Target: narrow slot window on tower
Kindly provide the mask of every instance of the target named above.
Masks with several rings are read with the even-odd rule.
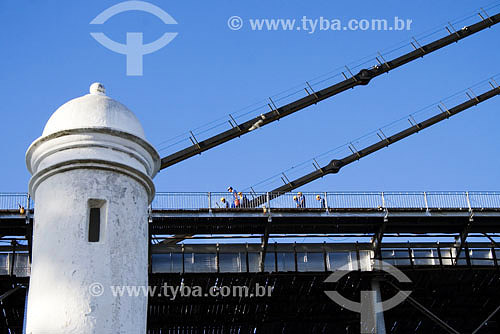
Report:
[[[93,199],[89,201],[88,227],[88,242],[98,242],[102,240],[102,233],[104,225],[105,213],[105,200],[100,200]]]
[[[89,223],[89,242],[99,242],[100,234],[100,214],[101,208],[90,208]]]

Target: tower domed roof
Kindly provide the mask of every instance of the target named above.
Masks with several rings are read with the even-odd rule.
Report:
[[[90,88],[90,93],[80,97],[70,100],[57,109],[52,115],[46,124],[42,136],[44,137],[61,131],[68,130],[86,128],[107,128],[124,132],[134,135],[145,140],[145,136],[144,131],[139,121],[133,113],[125,106],[119,102],[112,99],[105,95],[105,90],[103,85],[99,83],[93,83]]]

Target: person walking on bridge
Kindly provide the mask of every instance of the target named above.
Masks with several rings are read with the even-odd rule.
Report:
[[[316,200],[320,202],[320,207],[322,208],[326,208],[326,202],[325,198],[322,198],[321,195],[317,195],[316,198]]]
[[[238,194],[236,190],[230,186],[229,186],[227,190],[232,194],[233,198],[233,202],[232,206],[233,208],[237,208],[240,207],[240,199],[238,198]]]
[[[248,199],[246,195],[245,195],[241,192],[239,192],[238,195],[240,203],[240,206],[243,208],[249,208],[250,206],[249,200]]]
[[[220,200],[222,204],[222,208],[227,208],[225,209],[229,208],[229,202],[227,201],[226,200],[223,196]]]
[[[298,208],[306,208],[306,203],[305,196],[301,193],[303,192],[298,192],[297,195]]]

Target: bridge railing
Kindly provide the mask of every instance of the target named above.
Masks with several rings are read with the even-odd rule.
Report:
[[[151,207],[156,210],[207,210],[216,209],[231,210],[252,209],[256,208],[281,209],[305,208],[310,209],[381,209],[390,208],[431,210],[436,209],[461,209],[465,210],[484,209],[500,209],[500,192],[465,192],[312,192],[276,194],[263,192],[259,193],[251,192],[238,193],[220,192],[161,192],[157,193]],[[16,210],[20,206],[34,208],[34,203],[26,193],[0,193],[0,210]]]
[[[460,209],[464,210],[483,209],[500,209],[500,192],[465,192],[319,192],[285,193],[277,197],[271,193],[265,193],[245,192],[240,195],[227,192],[185,193],[157,193],[152,205],[152,209],[163,210],[201,210],[220,209],[235,210],[259,208],[278,209],[340,209],[381,209],[390,208],[430,210],[435,209]]]
[[[28,202],[30,203],[30,207],[33,207],[33,203],[31,199],[27,193],[0,193],[0,210],[12,210],[19,209],[19,206],[26,208],[28,207]]]

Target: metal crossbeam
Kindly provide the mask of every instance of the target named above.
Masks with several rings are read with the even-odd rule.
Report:
[[[1,302],[8,297],[14,293],[22,288],[25,288],[21,285],[17,285],[17,286],[4,293],[1,295],[0,296],[0,302]]]

